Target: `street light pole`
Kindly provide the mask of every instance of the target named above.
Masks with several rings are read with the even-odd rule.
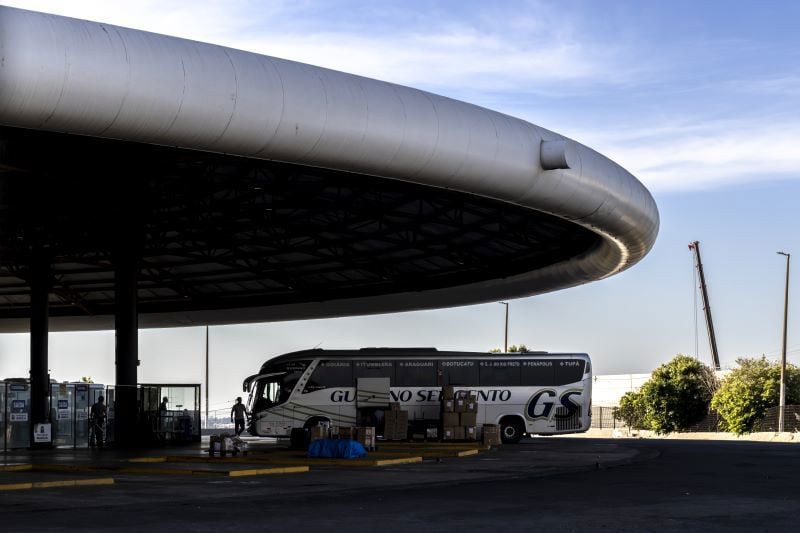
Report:
[[[778,431],[783,433],[784,429],[785,409],[785,384],[786,362],[787,340],[788,304],[790,253],[778,252],[777,253],[786,257],[785,295],[782,347],[780,385],[779,408]]]
[[[508,353],[508,326],[509,308],[509,304],[506,302],[498,302],[505,306],[505,324],[504,347],[504,353]]]
[[[207,325],[205,329],[205,400],[206,428],[209,428],[209,326]]]

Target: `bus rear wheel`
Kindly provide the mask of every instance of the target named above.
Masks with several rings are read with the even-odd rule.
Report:
[[[517,417],[507,417],[501,420],[500,425],[501,439],[504,444],[515,444],[520,441],[524,433],[524,423]]]

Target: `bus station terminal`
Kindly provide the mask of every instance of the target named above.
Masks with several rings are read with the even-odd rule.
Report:
[[[536,295],[607,278],[634,266],[651,250],[659,230],[659,214],[651,194],[631,173],[590,147],[524,120],[414,88],[230,48],[95,22],[0,6],[0,333],[30,333],[29,375],[0,383],[4,476],[45,475],[47,466],[94,461],[97,468],[129,475],[135,468],[200,471],[189,459],[174,468],[172,448],[186,447],[189,456],[202,456],[202,384],[145,384],[139,381],[139,329],[235,324],[348,316],[451,307]],[[255,413],[249,432],[265,441],[292,442],[292,430],[322,431],[331,438],[344,428],[368,428],[386,434],[441,441],[430,449],[410,443],[373,443],[369,461],[421,458],[422,464],[448,462],[454,452],[489,454],[482,444],[494,425],[505,443],[519,441],[524,435],[581,432],[590,425],[591,367],[587,354],[501,354],[439,353],[427,348],[412,357],[389,352],[307,356],[293,363],[280,357],[244,381]],[[59,383],[49,373],[49,332],[103,330],[115,332],[113,384]],[[89,421],[101,395],[103,455],[87,446],[99,433]],[[280,451],[263,459],[269,467],[304,468],[292,453]],[[483,403],[473,414],[446,404],[473,398]],[[228,457],[213,467],[234,476]],[[153,447],[167,444],[170,453],[149,454]],[[258,472],[259,463],[241,463]]]

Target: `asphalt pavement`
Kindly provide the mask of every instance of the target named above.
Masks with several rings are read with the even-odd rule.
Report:
[[[27,531],[92,530],[133,531],[166,531],[179,527],[199,531],[236,531],[249,530],[294,531],[316,530],[446,531],[464,528],[478,531],[795,531],[800,517],[800,446],[793,444],[748,442],[540,438],[467,457],[426,458],[422,463],[379,468],[314,467],[305,473],[235,479],[182,476],[114,475],[115,485],[0,492],[0,530]]]

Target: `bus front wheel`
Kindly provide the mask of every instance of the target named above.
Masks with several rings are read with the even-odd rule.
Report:
[[[525,428],[523,422],[517,417],[506,417],[500,421],[501,431],[501,439],[504,444],[515,444],[520,441],[524,433]]]

